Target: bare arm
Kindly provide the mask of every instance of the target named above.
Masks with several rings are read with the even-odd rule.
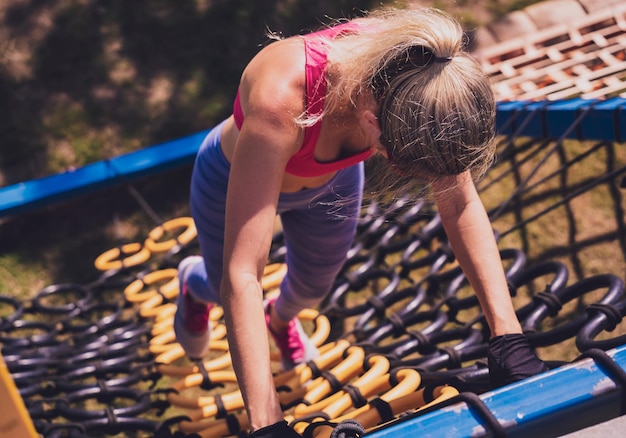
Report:
[[[263,308],[263,293],[260,282],[271,244],[278,200],[286,163],[301,143],[301,131],[294,123],[294,118],[302,109],[302,91],[286,78],[281,81],[276,80],[276,71],[266,71],[266,64],[275,69],[277,62],[269,63],[258,62],[247,71],[254,81],[242,82],[242,101],[246,115],[244,124],[238,136],[232,156],[226,205],[226,216],[223,279],[220,292],[224,309],[231,355],[236,374],[253,430],[275,423],[283,419],[271,373],[268,341]]]
[[[441,178],[433,184],[433,190],[443,225],[455,255],[477,296],[490,328],[492,337],[513,333],[521,333],[521,327],[517,319],[510,297],[498,249],[490,222],[469,173],[465,173],[458,176]]]

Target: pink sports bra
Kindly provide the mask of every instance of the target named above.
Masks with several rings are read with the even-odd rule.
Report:
[[[307,109],[310,114],[318,114],[323,111],[326,92],[325,70],[327,61],[327,46],[319,36],[332,39],[343,32],[352,31],[361,27],[355,23],[348,22],[310,34],[304,36],[306,63],[305,67],[306,81],[306,101]],[[303,177],[316,177],[351,166],[364,160],[372,155],[372,149],[367,149],[352,156],[329,162],[320,162],[315,159],[314,152],[320,134],[322,121],[320,119],[315,125],[305,128],[303,144],[298,152],[292,156],[286,166],[285,172],[293,175]],[[236,125],[240,130],[244,121],[244,115],[241,106],[238,92],[234,101],[233,112]]]

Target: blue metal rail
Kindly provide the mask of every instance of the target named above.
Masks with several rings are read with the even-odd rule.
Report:
[[[107,188],[142,177],[155,174],[187,164],[192,163],[203,139],[210,130],[206,130],[186,137],[139,150],[120,156],[90,164],[75,170],[0,188],[0,218],[26,212],[77,196],[83,195]]]
[[[572,100],[527,102],[520,101],[500,102],[497,109],[497,129],[500,134],[519,137],[523,136],[539,138],[568,138],[582,140],[604,140],[621,142],[626,141],[626,98],[617,98],[605,100],[589,100],[577,98]]]
[[[209,129],[189,136],[88,165],[76,170],[0,188],[0,218],[25,212],[76,196],[86,194],[192,162],[203,138],[208,133]],[[543,138],[559,138],[563,137],[592,140],[606,140],[623,141],[626,137],[626,99],[617,98],[603,101],[578,99],[552,102],[502,102],[498,104],[496,123],[498,132],[503,135],[525,136]]]
[[[554,437],[582,429],[611,419],[624,414],[626,397],[625,387],[626,345],[606,352],[616,369],[611,369],[591,358],[584,359],[551,371],[476,397],[478,404],[463,401],[419,415],[405,416],[368,434],[368,438],[382,438],[445,437],[449,438],[495,436],[520,437]],[[497,428],[491,428],[485,417],[491,417],[497,424]]]

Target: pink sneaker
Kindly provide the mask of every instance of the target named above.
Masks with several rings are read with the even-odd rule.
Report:
[[[194,299],[187,286],[187,281],[190,269],[195,263],[203,263],[202,257],[198,256],[185,257],[178,267],[179,287],[179,294],[177,300],[177,308],[174,320],[174,329],[177,340],[184,350],[187,355],[192,359],[200,359],[206,355],[209,351],[210,329],[208,317],[212,305],[197,301]]]
[[[270,326],[270,310],[276,299],[273,299],[266,302],[265,307],[265,317],[267,328],[280,352],[281,356],[281,367],[283,371],[287,371],[293,368],[297,365],[315,359],[319,354],[317,348],[309,338],[304,331],[301,324],[297,318],[292,319],[289,323],[286,331],[279,333],[275,333]]]

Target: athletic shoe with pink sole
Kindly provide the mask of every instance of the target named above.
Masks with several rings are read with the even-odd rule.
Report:
[[[270,326],[270,310],[276,299],[272,299],[265,302],[265,319],[268,330],[281,354],[281,367],[283,371],[287,371],[302,363],[315,359],[319,354],[318,349],[306,334],[298,318],[292,319],[289,323],[286,331],[282,333],[275,333]]]
[[[190,292],[187,283],[190,270],[193,265],[197,263],[203,263],[202,257],[198,256],[189,256],[182,260],[178,267],[179,287],[179,294],[177,300],[177,308],[174,319],[174,329],[178,343],[180,344],[190,359],[200,359],[208,353],[209,349],[210,334],[209,313],[212,305],[197,301]]]

